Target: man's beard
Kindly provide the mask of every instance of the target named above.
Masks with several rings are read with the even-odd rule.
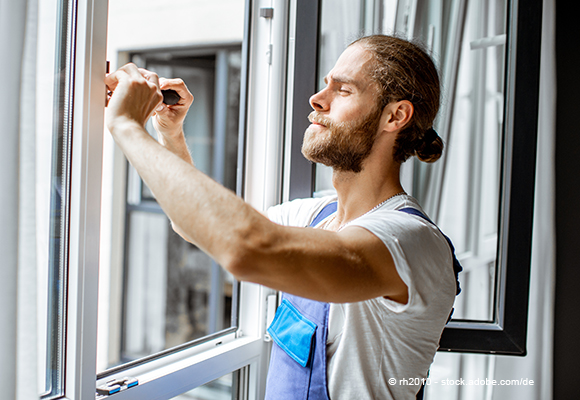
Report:
[[[308,160],[328,166],[338,171],[349,171],[357,173],[361,171],[363,162],[369,155],[375,141],[382,111],[379,107],[375,106],[374,110],[368,115],[358,120],[340,123],[336,123],[314,110],[308,117],[311,122],[316,122],[325,126],[328,132],[313,132],[307,128],[302,147],[302,153]]]

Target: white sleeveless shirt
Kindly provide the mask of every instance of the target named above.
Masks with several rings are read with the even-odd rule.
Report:
[[[390,252],[400,277],[408,287],[408,301],[406,305],[381,297],[359,302],[330,305],[327,347],[327,369],[329,393],[332,400],[372,399],[414,399],[421,385],[412,384],[425,378],[438,346],[440,336],[454,302],[456,286],[451,250],[446,240],[436,227],[422,218],[395,210],[407,207],[422,210],[415,199],[405,194],[392,198],[375,210],[352,221],[347,225],[363,227],[381,239]],[[282,225],[307,227],[325,205],[337,199],[333,196],[320,198],[295,200],[269,209],[268,216],[272,221]]]

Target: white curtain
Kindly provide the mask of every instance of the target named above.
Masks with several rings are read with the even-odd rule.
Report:
[[[28,399],[38,397],[36,366],[37,362],[36,343],[36,260],[35,256],[36,236],[35,195],[35,97],[36,75],[37,0],[20,1],[0,0],[0,52],[3,60],[0,64],[0,75],[3,79],[0,107],[2,111],[2,144],[0,148],[0,221],[0,248],[2,271],[2,289],[0,293],[0,362],[0,385],[3,399]]]

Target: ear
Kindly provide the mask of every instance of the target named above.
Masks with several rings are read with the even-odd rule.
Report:
[[[403,129],[408,124],[412,117],[414,112],[413,104],[407,100],[401,100],[401,101],[389,103],[383,110],[382,120],[383,130],[390,132],[397,132]]]

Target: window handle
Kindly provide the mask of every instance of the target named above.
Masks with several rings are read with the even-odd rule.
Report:
[[[115,393],[119,392],[138,385],[138,380],[135,378],[129,377],[125,377],[121,379],[114,379],[109,381],[103,385],[96,387],[97,394],[102,395],[111,395]]]

